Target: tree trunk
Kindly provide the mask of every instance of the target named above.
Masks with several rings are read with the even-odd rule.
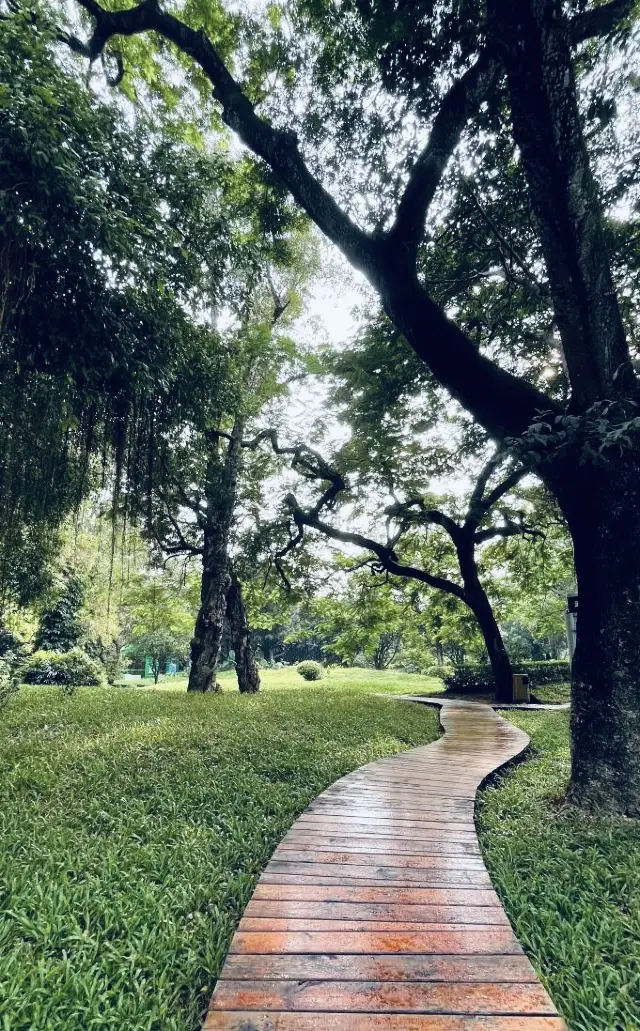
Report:
[[[260,686],[260,676],[251,645],[251,638],[246,609],[242,595],[241,584],[232,569],[230,585],[227,592],[227,617],[230,625],[232,645],[235,656],[235,665],[239,689],[241,693],[257,693]]]
[[[475,523],[467,528],[459,530],[453,537],[464,587],[464,600],[474,614],[482,634],[494,678],[496,701],[508,703],[513,701],[513,679],[511,665],[507,651],[489,599],[480,580],[475,559]]]
[[[492,607],[481,583],[478,579],[475,584],[465,587],[465,597],[476,618],[483,637],[493,675],[495,686],[496,701],[506,703],[513,702],[513,679],[511,663],[498,625],[495,619]]]
[[[243,431],[243,420],[238,416],[235,422],[225,454],[220,455],[220,438],[215,434],[211,436],[205,488],[206,512],[202,522],[203,540],[201,602],[191,646],[191,666],[187,691],[221,692],[216,678],[222,642],[226,609],[226,598],[230,583],[229,540],[235,505],[241,436]]]
[[[564,506],[573,537],[579,600],[576,649],[572,666],[572,769],[569,797],[584,808],[606,810],[640,818],[640,548],[637,535],[640,524],[640,455],[630,450],[624,455],[608,460],[606,466],[581,471],[579,488],[574,484],[569,503]]]
[[[215,547],[211,541],[205,541],[205,552],[203,558],[203,572],[201,590],[201,603],[191,644],[191,665],[187,690],[204,693],[221,691],[216,678],[222,640],[226,607],[226,596],[229,584],[229,575],[227,565],[226,549]]]

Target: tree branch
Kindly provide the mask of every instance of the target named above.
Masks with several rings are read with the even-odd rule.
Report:
[[[175,553],[179,551],[186,552],[193,554],[203,554],[204,550],[202,547],[188,541],[185,537],[179,523],[170,510],[170,506],[166,497],[159,487],[156,486],[156,491],[164,507],[165,514],[170,523],[178,541],[178,546],[174,547],[162,545],[154,530],[154,536],[163,550]]]
[[[527,538],[538,538],[544,540],[546,535],[542,531],[530,526],[523,521],[517,523],[509,520],[504,526],[490,527],[476,532],[473,538],[474,544],[479,544],[497,537],[508,538],[514,536],[521,536]]]
[[[196,61],[211,81],[215,99],[221,104],[223,120],[239,137],[244,144],[276,170],[298,202],[328,237],[339,246],[353,265],[365,271],[370,268],[374,255],[374,243],[371,237],[357,226],[340,208],[318,180],[309,171],[300,152],[295,133],[275,128],[256,114],[254,107],[227,68],[215,47],[204,31],[196,31],[174,16],[161,10],[157,0],[145,0],[134,8],[108,12],[93,0],[77,0],[95,20],[94,33],[84,45],[84,54],[91,59],[97,57],[111,38],[117,35],[129,36],[151,30],[159,33]]]
[[[576,45],[590,38],[605,35],[617,28],[624,19],[631,15],[635,4],[635,0],[610,0],[612,1],[593,9],[577,15],[571,20],[571,42]]]
[[[393,550],[377,541],[358,533],[340,530],[323,521],[317,513],[305,511],[299,507],[293,495],[288,495],[286,500],[295,524],[300,528],[306,526],[317,530],[331,539],[354,545],[375,555],[383,568],[392,574],[400,577],[417,580],[437,589],[445,591],[464,601],[464,589],[457,584],[442,577],[434,576],[419,568],[402,564],[398,560]]]
[[[94,0],[77,0],[95,21],[94,31],[82,50],[90,59],[98,56],[110,39],[119,34],[127,36],[151,30],[157,32],[198,63],[212,83],[214,97],[221,104],[223,120],[253,152],[269,164],[322,232],[340,249],[353,266],[362,270],[380,295],[386,311],[441,384],[493,434],[501,437],[521,435],[537,413],[560,408],[534,387],[502,369],[480,353],[466,335],[429,296],[392,237],[373,238],[354,223],[307,168],[294,133],[276,128],[259,116],[205,33],[193,29],[160,8],[156,0],[147,0],[128,10],[106,11]],[[450,106],[457,116],[448,120],[446,107],[430,148],[421,161],[412,188],[422,207],[445,163],[447,147],[455,146],[455,125],[462,127],[465,108],[475,94],[470,87],[475,75],[482,79],[477,69],[466,78],[469,92],[464,88],[455,91]],[[400,227],[407,221],[412,201],[409,193]]]
[[[442,178],[449,160],[458,143],[466,123],[478,108],[482,100],[496,83],[502,72],[501,66],[486,47],[475,62],[450,88],[443,98],[432,127],[428,142],[414,164],[398,207],[394,223],[387,235],[388,241],[404,250],[406,259],[414,265],[424,228],[425,220],[431,203]]]
[[[413,516],[411,521],[415,526],[416,522],[422,525],[426,523],[442,526],[454,541],[459,537],[461,528],[455,520],[441,511],[428,508],[423,498],[417,497],[404,502],[397,502],[389,506],[384,510],[387,515],[393,518],[403,517],[409,515]],[[411,509],[417,509],[417,512],[412,512]]]
[[[498,449],[488,460],[479,475],[471,496],[465,521],[465,527],[478,526],[482,520],[498,500],[522,479],[528,470],[524,467],[520,467],[514,470],[485,497],[485,492],[489,479],[494,472],[508,456],[504,450]]]

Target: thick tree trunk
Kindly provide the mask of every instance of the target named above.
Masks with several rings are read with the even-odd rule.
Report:
[[[226,596],[230,581],[227,563],[226,549],[215,545],[209,540],[205,545],[201,594],[201,603],[191,644],[191,665],[187,690],[199,692],[221,692],[216,677],[223,634],[226,609]]]
[[[235,657],[235,665],[239,689],[241,693],[257,693],[260,686],[260,676],[251,645],[251,638],[246,609],[242,595],[241,584],[232,570],[230,585],[227,592],[227,616],[231,632],[231,639]]]
[[[569,795],[578,805],[640,817],[640,540],[640,455],[630,450],[624,455],[609,459],[606,466],[582,470],[564,506],[573,537],[579,600],[576,649],[572,669],[572,771]]]
[[[507,70],[515,140],[520,148],[545,257],[556,318],[571,383],[574,405],[585,407],[599,399],[635,396],[637,390],[609,264],[599,195],[591,170],[580,117],[571,45],[571,29],[562,0],[489,0],[488,6],[493,32]]]
[[[242,419],[237,416],[225,454],[220,455],[220,437],[212,434],[206,480],[206,514],[203,518],[203,568],[201,590],[201,604],[191,645],[191,667],[187,691],[208,692],[220,692],[216,677],[220,655],[226,610],[226,598],[230,583],[229,540],[235,505],[241,436],[243,429]]]

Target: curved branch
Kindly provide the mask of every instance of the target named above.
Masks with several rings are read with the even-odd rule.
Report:
[[[295,198],[327,236],[341,248],[352,264],[366,272],[372,265],[375,247],[372,238],[355,224],[308,169],[300,152],[295,133],[278,129],[256,114],[254,107],[229,71],[212,42],[203,30],[196,31],[173,15],[162,11],[156,0],[145,0],[135,7],[118,11],[107,11],[93,0],[77,0],[95,20],[94,31],[83,52],[90,58],[97,57],[111,38],[117,35],[129,36],[148,31],[156,31],[197,62],[211,81],[215,99],[221,104],[223,120],[253,152],[270,164],[281,177]]]
[[[405,258],[414,264],[428,211],[450,158],[458,143],[463,130],[468,120],[478,109],[483,99],[496,84],[502,72],[502,67],[486,47],[474,63],[450,88],[443,98],[435,118],[427,144],[415,162],[397,210],[395,221],[387,236],[388,241],[400,246],[405,251]]]
[[[605,35],[616,29],[633,11],[635,0],[611,0],[611,1],[591,10],[579,14],[571,19],[571,42],[576,45],[590,38]]]
[[[392,549],[362,534],[340,530],[323,521],[316,513],[306,512],[298,506],[293,496],[289,495],[287,499],[294,521],[298,527],[306,526],[317,530],[329,538],[344,543],[352,544],[375,555],[383,568],[394,575],[409,579],[414,579],[458,597],[461,601],[465,601],[465,594],[463,588],[453,582],[441,577],[434,576],[419,568],[400,563]]]

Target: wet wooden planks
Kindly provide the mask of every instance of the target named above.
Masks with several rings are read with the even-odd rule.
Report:
[[[485,704],[445,701],[440,712],[445,735],[430,745],[372,763],[339,780],[313,802],[282,841],[259,882],[231,944],[204,1026],[207,1031],[562,1031],[565,1027],[514,935],[482,861],[473,819],[476,789],[489,774],[522,751],[529,739]]]

